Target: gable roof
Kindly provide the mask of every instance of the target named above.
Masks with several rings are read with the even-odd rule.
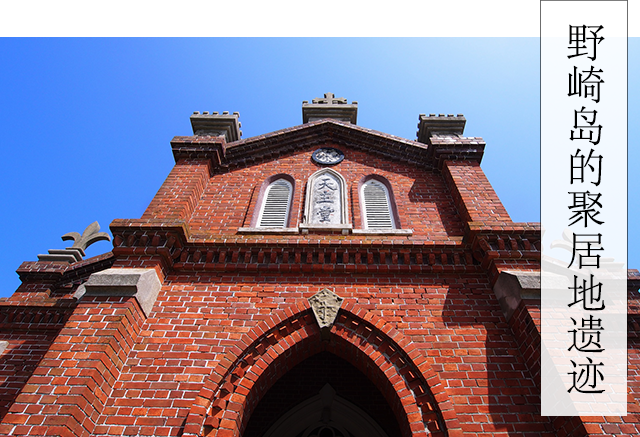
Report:
[[[275,159],[304,148],[327,144],[342,145],[390,159],[431,168],[439,168],[442,162],[447,159],[481,161],[485,145],[484,141],[480,138],[455,135],[435,135],[429,138],[427,143],[410,140],[333,119],[323,119],[269,133],[227,143],[223,136],[177,136],[170,142],[176,163],[179,159],[210,158],[212,162],[212,172],[219,173]]]

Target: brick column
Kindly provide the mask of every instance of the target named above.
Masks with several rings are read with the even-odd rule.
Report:
[[[540,355],[541,344],[540,325],[540,291],[541,286],[539,273],[533,272],[503,271],[494,285],[493,290],[500,303],[503,312],[509,324],[517,342],[518,346],[533,380],[539,385],[541,368]],[[556,435],[589,436],[582,417],[566,417],[556,417],[552,422]],[[590,434],[599,434],[597,425],[590,430]],[[601,424],[604,420],[597,419]]]
[[[0,434],[8,434],[16,436],[88,436],[92,434],[97,420],[102,412],[146,318],[155,303],[161,284],[155,269],[109,269],[92,275],[84,286],[85,292],[75,310],[17,398],[0,426]]]
[[[141,219],[164,219],[185,220],[189,219],[209,180],[211,160],[207,158],[194,158],[192,159],[180,159],[176,164],[143,215]]]
[[[472,222],[483,221],[511,221],[510,217],[481,168],[479,162],[467,161],[445,161],[442,171],[444,178],[450,189],[459,212],[464,220]]]
[[[540,274],[536,272],[502,271],[498,277],[493,290],[500,304],[503,313],[511,328],[518,343],[520,351],[533,378],[538,380],[540,371],[540,345],[541,341],[540,334]]]

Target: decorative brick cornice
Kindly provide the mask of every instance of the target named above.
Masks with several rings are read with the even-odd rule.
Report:
[[[136,256],[157,257],[162,261],[162,267],[168,270],[191,271],[261,271],[279,273],[295,272],[318,273],[402,273],[480,272],[478,262],[474,260],[468,246],[461,241],[450,241],[437,244],[404,240],[366,240],[344,244],[344,240],[292,241],[255,239],[257,238],[204,240],[190,238],[188,227],[185,222],[159,223],[155,221],[133,220],[115,220],[111,225],[114,242],[113,254],[118,257]]]
[[[23,283],[39,281],[51,283],[53,288],[60,286],[66,283],[83,283],[93,273],[107,269],[111,267],[115,259],[111,251],[103,254],[77,262],[70,264],[48,261],[31,261],[23,262],[16,271]]]
[[[541,240],[539,223],[517,223],[502,221],[469,223],[463,239],[443,242],[430,242],[405,240],[312,240],[260,239],[249,237],[205,239],[191,237],[187,223],[181,221],[163,222],[156,220],[116,220],[110,225],[114,238],[114,253],[117,257],[138,256],[155,256],[162,260],[163,269],[182,271],[259,271],[277,273],[400,273],[415,274],[449,272],[462,273],[488,271],[491,277],[497,277],[500,269],[499,263],[522,264],[521,268],[539,269]]]
[[[273,159],[309,147],[323,145],[328,143],[347,146],[390,159],[422,166],[428,168],[435,168],[442,159],[480,160],[484,149],[484,142],[476,138],[460,138],[453,142],[449,141],[437,142],[432,151],[429,145],[395,136],[332,119],[324,119],[250,138],[228,143],[221,137],[175,137],[171,143],[175,159],[210,159],[214,173],[247,166]]]
[[[17,301],[0,301],[0,329],[6,329],[12,332],[18,331],[51,330],[55,331],[60,330],[72,313],[78,302],[74,299],[41,299],[27,302]]]
[[[468,222],[465,231],[467,238],[482,234],[500,233],[513,234],[519,234],[536,235],[539,240],[541,233],[541,227],[539,222],[521,222],[499,221],[475,221],[473,222]]]
[[[522,268],[539,269],[541,256],[541,232],[539,223],[517,223],[502,221],[489,221],[485,222],[469,222],[465,231],[465,240],[471,247],[474,259],[479,262],[484,270],[488,271],[491,279],[495,281],[500,271],[498,263],[505,263],[520,264]]]
[[[222,165],[225,154],[226,146],[226,142],[225,138],[221,136],[217,137],[213,136],[180,136],[174,138],[171,142],[171,146],[175,161],[184,160],[205,159],[211,161],[213,167],[218,167]]]
[[[434,136],[430,138],[430,156],[435,168],[441,169],[445,161],[466,161],[481,162],[486,144],[482,138],[478,137],[463,137],[441,136]]]
[[[638,291],[639,288],[640,290],[640,271],[639,273],[637,269],[628,269],[627,276],[628,288],[633,289],[631,290]]]
[[[417,134],[418,138],[417,142],[423,143],[429,146],[429,157],[434,167],[441,170],[444,161],[470,161],[481,162],[486,144],[480,137],[462,137],[466,121],[462,113],[455,116],[452,114],[446,116],[443,114],[438,115],[432,114],[428,116],[422,113],[419,117],[418,131]]]

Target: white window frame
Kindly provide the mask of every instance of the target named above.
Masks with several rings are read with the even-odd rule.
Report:
[[[309,177],[307,184],[303,225],[299,226],[305,234],[310,230],[319,230],[340,231],[345,235],[351,232],[352,226],[348,221],[348,201],[346,193],[346,182],[342,175],[333,169],[324,168],[317,171]],[[339,195],[340,209],[338,219],[339,223],[326,224],[322,223],[317,223],[312,220],[314,195],[313,194],[314,185],[318,179],[327,174],[332,175],[339,185]]]
[[[293,186],[290,181],[284,178],[279,178],[269,184],[264,191],[262,199],[262,203],[260,207],[260,211],[255,226],[259,228],[283,229],[287,227],[291,210],[291,206],[293,195]],[[265,210],[269,201],[269,196],[271,193],[272,189],[279,185],[286,185],[288,189],[288,193],[284,215],[282,224],[274,225],[263,225],[262,222]]]
[[[364,229],[383,230],[393,230],[397,229],[397,224],[394,215],[394,211],[389,190],[385,183],[375,178],[372,178],[367,180],[362,184],[360,192],[361,206],[362,215],[363,217]],[[383,190],[386,203],[386,209],[391,227],[375,227],[370,225],[369,220],[369,212],[367,209],[367,197],[365,193],[365,190],[369,184],[375,184],[376,187],[380,187]],[[382,208],[382,205],[378,206]]]

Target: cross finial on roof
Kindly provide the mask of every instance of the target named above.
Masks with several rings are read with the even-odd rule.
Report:
[[[336,98],[333,93],[325,93],[323,98],[317,98],[312,100],[312,103],[317,104],[327,104],[331,105],[338,104],[346,104],[348,103],[346,98]]]
[[[307,123],[312,121],[324,119],[333,119],[355,124],[357,119],[357,102],[353,101],[350,105],[344,97],[337,97],[332,93],[325,93],[323,98],[317,98],[313,99],[311,104],[307,101],[303,101],[302,109],[303,115],[303,123]]]

